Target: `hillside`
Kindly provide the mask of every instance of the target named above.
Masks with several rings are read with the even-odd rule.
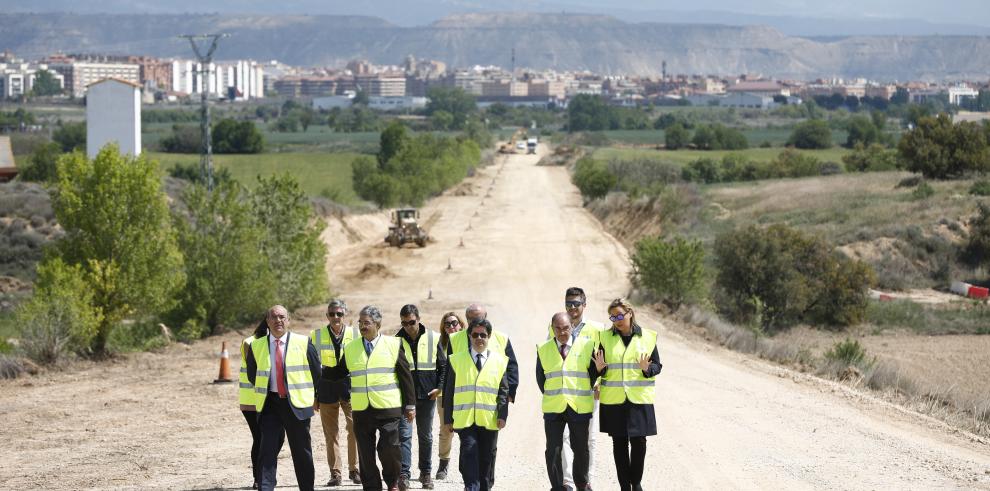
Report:
[[[375,63],[398,64],[407,55],[442,60],[452,66],[509,65],[512,48],[516,48],[517,66],[566,70],[590,70],[602,73],[659,74],[663,60],[672,73],[707,73],[718,74],[761,73],[781,78],[813,78],[821,76],[864,77],[887,80],[983,78],[990,69],[990,58],[979,55],[990,48],[990,38],[975,36],[851,37],[829,42],[787,36],[770,27],[647,23],[627,23],[608,16],[572,14],[501,13],[452,15],[426,26],[400,27],[374,17],[334,16],[0,14],[0,46],[30,59],[58,51],[142,54],[191,57],[187,43],[175,36],[186,33],[226,32],[232,35],[219,49],[217,59],[248,58],[279,61],[299,65],[336,65],[353,58],[366,58]]]

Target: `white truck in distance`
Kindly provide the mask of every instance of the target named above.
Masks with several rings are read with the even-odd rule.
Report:
[[[527,154],[535,154],[538,142],[537,138],[533,137],[534,138],[529,138],[527,141]]]

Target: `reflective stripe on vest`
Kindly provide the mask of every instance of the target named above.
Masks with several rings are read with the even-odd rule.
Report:
[[[657,332],[647,329],[641,329],[641,335],[633,335],[628,346],[624,345],[620,335],[610,330],[603,331],[600,337],[608,369],[601,383],[600,404],[620,404],[627,400],[637,404],[653,404],[655,396],[655,378],[645,378],[637,360],[642,356],[651,356],[657,342]]]
[[[577,338],[585,338],[592,342],[593,346],[597,346],[600,341],[600,335],[604,328],[603,324],[589,320],[583,320],[583,326]],[[547,340],[553,340],[555,336],[552,325],[552,322],[548,327],[548,333]]]
[[[595,346],[589,339],[579,336],[570,347],[566,360],[561,357],[557,343],[552,339],[538,348],[538,355],[545,377],[542,407],[543,413],[563,413],[568,406],[579,414],[590,414],[594,407],[594,399],[589,376],[587,370],[591,362],[592,352]]]
[[[352,411],[362,411],[369,407],[377,409],[397,408],[402,406],[401,394],[395,369],[401,345],[399,338],[382,335],[376,344],[369,357],[365,351],[364,338],[359,336],[344,346],[344,357],[349,373],[351,385],[350,389]]]
[[[315,387],[307,356],[309,337],[288,332],[285,350],[284,369],[289,401],[296,408],[303,408],[312,407],[315,399]],[[269,337],[254,339],[251,345],[257,368],[254,387],[257,396],[256,405],[257,411],[261,411],[267,395],[270,377],[276,372],[271,365],[269,346]]]
[[[455,375],[455,384],[452,409],[453,413],[453,427],[459,430],[476,424],[489,430],[498,430],[497,421],[497,399],[498,389],[507,367],[508,359],[505,355],[489,350],[488,358],[479,374],[470,350],[450,356],[449,364]]]
[[[253,406],[257,406],[257,393],[254,389],[254,386],[250,383],[247,372],[246,355],[247,350],[256,338],[252,335],[244,339],[240,347],[241,361],[240,365],[238,398],[240,405]]]
[[[336,367],[338,358],[336,354],[331,333],[328,326],[325,326],[314,330],[310,334],[310,338],[320,355],[321,365],[325,367]],[[357,327],[347,328],[345,325],[341,342],[341,349],[354,339],[360,337]]]
[[[417,359],[414,361],[411,348],[407,339],[401,338],[405,350],[405,354],[411,371],[428,371],[436,369],[435,351],[437,346],[434,330],[426,329],[425,335],[420,335],[417,344]]]
[[[449,335],[449,342],[452,349],[452,354],[470,351],[470,339],[468,335],[468,330],[465,329]],[[492,352],[497,352],[505,357],[508,343],[508,337],[500,332],[493,329],[488,345],[488,350]]]

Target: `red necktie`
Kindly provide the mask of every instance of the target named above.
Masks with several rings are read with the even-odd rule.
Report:
[[[287,390],[284,375],[284,357],[281,345],[282,344],[281,340],[276,339],[276,344],[275,361],[276,365],[275,369],[275,373],[277,380],[277,392],[281,398],[287,398]]]

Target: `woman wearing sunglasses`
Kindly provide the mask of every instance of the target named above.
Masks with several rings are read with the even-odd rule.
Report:
[[[655,377],[662,369],[657,348],[657,332],[643,328],[636,323],[633,307],[625,300],[620,298],[612,301],[607,309],[612,327],[601,332],[599,350],[594,359],[601,381],[600,403],[601,431],[610,435],[613,442],[613,455],[621,491],[640,491],[646,452],[646,438],[657,434],[656,419],[654,407]]]
[[[451,449],[454,432],[443,424],[443,412],[442,395],[437,393],[436,397],[437,403],[437,412],[441,422],[439,433],[439,460],[438,469],[436,475],[436,480],[444,480],[447,476]],[[440,338],[439,342],[441,351],[447,353],[451,334],[463,330],[466,326],[464,322],[456,312],[451,311],[443,314],[439,330],[440,334]],[[439,386],[443,387],[444,382],[442,379]]]

